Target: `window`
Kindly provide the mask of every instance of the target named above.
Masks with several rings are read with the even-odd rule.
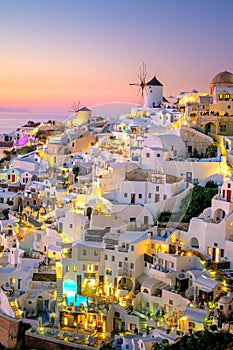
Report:
[[[231,188],[231,184],[229,182],[227,187],[230,188]]]
[[[112,270],[109,268],[107,268],[106,271],[106,275],[110,275],[111,277],[112,273]]]
[[[214,243],[214,246],[217,247],[218,245],[218,243]]]
[[[150,153],[146,153],[146,157],[149,158],[150,157]]]
[[[228,105],[228,109],[232,108],[231,107],[231,105]]]
[[[148,199],[151,199],[151,193],[148,193]]]
[[[115,256],[111,256],[113,257],[111,259],[113,263],[115,260]]]
[[[130,266],[131,269],[134,269],[134,263],[131,263]]]
[[[98,256],[98,250],[96,249],[94,249],[94,256]]]
[[[167,199],[167,195],[165,193],[163,196],[164,201],[165,200]]]
[[[219,309],[222,310],[223,310],[223,305],[220,305]]]
[[[66,266],[66,272],[70,272],[70,266]]]
[[[231,310],[231,305],[229,305],[228,309]]]
[[[142,194],[140,194],[138,196],[140,200],[142,198]]]
[[[75,264],[73,267],[73,272],[77,272],[77,266]]]
[[[151,249],[154,249],[154,243],[151,244]]]
[[[173,300],[171,299],[169,299],[169,305],[173,305]]]
[[[160,157],[160,154],[158,152],[157,157]]]
[[[220,125],[220,131],[222,132],[226,132],[226,125]]]
[[[87,254],[87,250],[85,249],[83,249],[83,256],[86,256]]]
[[[124,193],[124,198],[127,198],[127,193]]]
[[[134,251],[134,245],[131,245],[131,251]]]
[[[119,267],[122,267],[122,262],[119,262]]]
[[[223,198],[225,198],[225,190],[223,190]]]
[[[70,226],[71,230],[73,226],[71,223]]]
[[[189,322],[189,328],[195,329],[195,323],[193,322]]]
[[[207,255],[211,255],[211,247],[209,247],[211,246],[207,247]]]
[[[160,191],[159,190],[159,186],[156,186],[156,192]]]
[[[105,260],[108,260],[108,256],[106,254],[105,256]]]
[[[95,265],[94,269],[96,270],[94,271],[98,271],[98,265]]]

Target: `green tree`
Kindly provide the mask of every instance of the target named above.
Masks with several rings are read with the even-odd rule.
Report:
[[[211,202],[212,198],[216,195],[218,190],[216,186],[214,186],[211,182],[205,187],[199,185],[195,185],[188,195],[182,200],[179,212],[180,212],[180,217],[183,223],[184,222],[188,222],[190,221],[192,217],[198,217],[204,210],[205,209],[211,206]]]
[[[210,145],[206,150],[206,155],[204,155],[208,158],[212,158],[217,156],[217,146],[213,145]]]

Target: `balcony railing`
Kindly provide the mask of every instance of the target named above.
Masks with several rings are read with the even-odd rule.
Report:
[[[123,277],[132,277],[132,271],[128,269],[118,269],[117,272],[118,276]]]

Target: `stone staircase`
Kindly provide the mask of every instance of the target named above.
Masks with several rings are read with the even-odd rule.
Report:
[[[62,310],[63,296],[63,287],[62,270],[62,266],[57,264],[56,267],[57,283],[56,281],[57,291],[57,296],[55,310],[56,315],[55,324],[59,324],[60,316],[60,311]]]
[[[57,281],[56,286],[57,284],[57,305],[60,305],[63,301],[63,286],[62,271],[62,267],[58,265],[56,267]]]
[[[10,304],[15,314],[15,316],[17,319],[21,318],[21,315],[22,313],[18,306],[17,301],[18,300],[14,300],[10,302]]]

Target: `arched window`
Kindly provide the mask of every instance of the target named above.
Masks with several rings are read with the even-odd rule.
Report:
[[[191,240],[191,247],[194,248],[199,248],[199,242],[197,238],[196,237],[192,237]]]

